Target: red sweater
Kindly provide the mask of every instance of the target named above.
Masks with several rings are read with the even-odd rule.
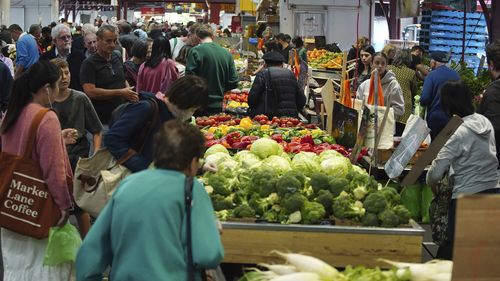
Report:
[[[165,93],[166,91],[175,80],[179,78],[179,74],[174,61],[170,59],[163,59],[155,68],[146,67],[144,62],[140,67],[138,73],[136,87],[136,92],[140,92],[142,91],[146,92],[155,93],[160,92]]]
[[[54,112],[49,111],[42,120],[38,129],[31,158],[38,162],[42,170],[44,179],[55,202],[63,211],[71,207],[72,199],[70,188],[71,184],[67,182],[67,177],[72,179],[72,173],[65,147],[63,142],[59,120]],[[43,107],[35,103],[29,103],[22,111],[17,121],[5,134],[1,136],[2,146],[2,151],[16,155],[23,155],[27,141],[30,126],[35,116]]]

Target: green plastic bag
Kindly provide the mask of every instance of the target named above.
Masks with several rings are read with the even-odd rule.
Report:
[[[425,184],[424,184],[422,188],[422,210],[421,208],[422,216],[422,222],[425,223],[430,223],[429,212],[429,208],[434,197],[434,195],[430,187]]]
[[[412,219],[420,223],[422,212],[421,213],[422,203],[422,188],[421,184],[417,183],[418,184],[409,185],[403,188],[401,192],[401,204],[403,205],[410,211]]]
[[[47,246],[45,252],[43,263],[46,266],[56,266],[68,262],[75,262],[77,253],[82,243],[82,240],[78,231],[73,225],[68,223],[62,227],[54,227],[50,228]]]

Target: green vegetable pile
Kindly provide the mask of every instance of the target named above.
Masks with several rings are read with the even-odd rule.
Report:
[[[366,226],[396,227],[401,224],[407,224],[411,216],[410,212],[400,204],[401,197],[395,189],[382,186],[364,170],[356,166],[352,166],[349,160],[336,151],[331,150],[325,151],[318,155],[308,152],[301,152],[290,158],[275,141],[267,139],[261,143],[254,144],[251,151],[240,151],[232,157],[222,150],[210,151],[204,160],[218,166],[218,173],[207,172],[201,177],[212,200],[216,214],[220,220],[230,220],[234,218],[248,218],[287,224],[319,224],[326,220],[336,219],[353,221]]]

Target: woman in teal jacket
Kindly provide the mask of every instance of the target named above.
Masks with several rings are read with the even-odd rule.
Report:
[[[138,172],[123,180],[110,201],[99,216],[84,240],[76,260],[76,276],[79,281],[102,280],[102,273],[110,266],[110,280],[187,280],[187,254],[186,221],[184,197],[184,183],[187,176],[195,176],[199,166],[199,158],[204,154],[204,139],[200,131],[193,126],[175,120],[166,122],[155,137],[154,146],[154,162],[156,169]],[[223,250],[211,201],[202,184],[195,179],[193,189],[193,197],[191,213],[193,262],[197,271],[201,273],[205,269],[216,268],[223,259]],[[197,273],[197,280],[201,279]]]

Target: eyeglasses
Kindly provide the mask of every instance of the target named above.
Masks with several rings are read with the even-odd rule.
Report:
[[[58,37],[58,39],[63,40],[71,40],[72,39],[71,35],[64,35],[66,36],[62,36]]]

